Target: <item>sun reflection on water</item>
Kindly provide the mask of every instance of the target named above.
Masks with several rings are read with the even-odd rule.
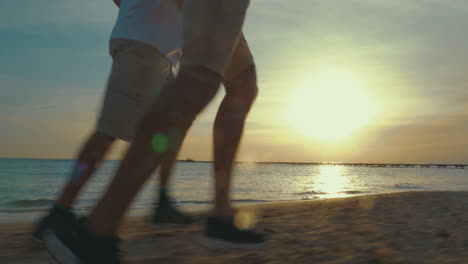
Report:
[[[344,191],[349,188],[350,181],[347,175],[347,169],[343,166],[329,165],[320,166],[320,171],[316,179],[316,183],[314,187],[321,192],[326,193],[325,197],[343,197],[348,195]]]

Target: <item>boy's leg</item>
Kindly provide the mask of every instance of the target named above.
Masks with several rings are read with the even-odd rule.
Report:
[[[67,208],[71,208],[78,194],[82,188],[99,166],[115,139],[114,137],[103,134],[105,133],[95,131],[88,139],[84,145],[78,156],[69,180],[63,190],[56,203],[59,206]]]
[[[158,96],[154,83],[166,78],[170,68],[170,63],[163,54],[152,47],[142,43],[128,40],[119,40],[122,49],[113,55],[114,61],[111,76],[109,86],[113,88],[107,90],[101,117],[98,124],[98,131],[113,131],[117,137],[127,140],[132,139],[135,129],[135,125],[142,116],[142,112],[149,104],[143,100],[153,99]],[[63,263],[121,263],[117,247],[119,239],[96,236],[86,231],[85,221],[74,222],[63,229],[50,228],[45,234],[44,239],[49,250],[55,258]]]
[[[42,219],[36,227],[33,237],[41,241],[44,230],[50,227],[54,227],[64,220],[70,219],[73,214],[70,209],[80,190],[98,168],[115,139],[131,140],[137,123],[150,101],[148,98],[154,97],[158,91],[158,87],[162,86],[170,70],[170,63],[165,56],[155,49],[145,44],[129,40],[119,39],[112,39],[110,43],[110,49],[113,60],[112,68],[107,85],[96,130],[85,143],[78,157],[70,177],[57,202],[47,216]],[[145,74],[149,76],[145,79],[140,77]],[[159,86],[150,84],[161,82]],[[137,72],[140,76],[133,76]]]
[[[115,236],[123,215],[138,191],[143,184],[163,159],[167,142],[172,147],[177,148],[181,141],[181,137],[201,110],[205,107],[214,96],[218,89],[225,67],[228,63],[235,43],[240,32],[248,4],[246,0],[188,0],[184,8],[184,22],[182,67],[174,84],[164,90],[160,98],[143,119],[139,132],[121,164],[110,186],[89,217],[87,226],[90,231],[103,236]]]
[[[95,131],[88,139],[84,145],[77,158],[68,181],[65,185],[60,196],[48,213],[37,223],[31,237],[38,241],[42,241],[44,232],[47,228],[60,226],[74,220],[75,216],[71,209],[74,201],[82,188],[99,166],[111,145],[114,140],[114,138],[102,133]]]
[[[155,53],[153,56],[156,65],[147,64],[143,61],[135,62],[133,57],[137,57],[138,53],[145,53],[146,50],[152,48],[140,43],[126,40],[112,40],[110,48],[113,56],[113,64],[111,73],[109,77],[101,111],[96,130],[88,139],[84,145],[77,158],[77,162],[74,167],[70,179],[56,203],[60,206],[70,208],[75,199],[82,187],[99,166],[115,139],[131,140],[132,138],[139,118],[142,114],[149,100],[144,97],[154,97],[154,92],[146,83],[153,81],[156,82],[161,79],[162,84],[166,77],[170,64],[162,59],[156,60],[164,55]],[[142,71],[157,76],[151,78],[147,81],[141,82],[135,82],[134,78],[129,78],[135,71]],[[139,64],[143,66],[138,67]]]

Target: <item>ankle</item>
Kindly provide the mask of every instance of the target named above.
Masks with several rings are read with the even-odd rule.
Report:
[[[170,197],[169,197],[167,188],[162,188],[160,189],[159,202],[159,207],[166,207],[170,206],[171,202]]]
[[[233,219],[237,211],[234,208],[230,207],[224,207],[220,208],[215,208],[213,212],[212,211],[212,216],[220,220],[226,221],[231,220]]]
[[[51,210],[53,212],[65,213],[69,213],[72,212],[72,207],[65,205],[63,205],[59,203],[54,203]]]
[[[160,199],[158,204],[158,208],[167,208],[171,207],[171,202],[167,199]]]

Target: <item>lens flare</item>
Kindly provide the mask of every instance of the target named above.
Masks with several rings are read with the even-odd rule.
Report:
[[[153,151],[159,153],[163,153],[167,151],[168,147],[169,144],[168,139],[164,134],[160,133],[156,134],[152,137],[151,143]]]
[[[253,213],[252,212],[240,211],[236,213],[234,217],[234,225],[240,229],[245,230],[253,228],[255,225],[255,217]]]

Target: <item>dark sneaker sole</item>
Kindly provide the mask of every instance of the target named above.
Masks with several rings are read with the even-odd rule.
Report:
[[[222,251],[233,250],[252,250],[259,249],[265,247],[266,243],[267,242],[251,244],[253,243],[236,243],[217,238],[211,237],[209,237],[205,235],[199,235],[193,238],[193,240],[197,243],[208,248]]]
[[[49,252],[58,263],[63,264],[80,264],[80,260],[74,255],[72,251],[69,250],[53,232],[48,231],[46,232],[45,232],[43,236],[43,240]]]
[[[37,244],[41,244],[44,245],[44,243],[43,239],[36,236],[32,234],[29,235],[30,240]]]

